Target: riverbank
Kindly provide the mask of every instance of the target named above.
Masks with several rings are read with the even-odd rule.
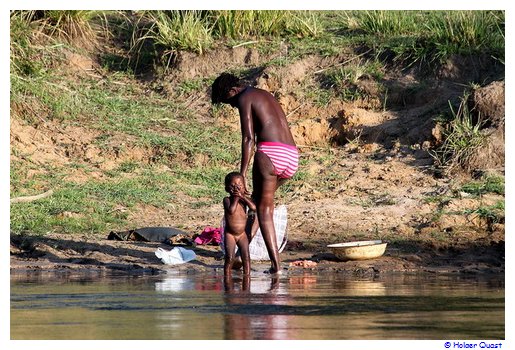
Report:
[[[120,232],[145,227],[176,227],[192,237],[207,227],[221,224],[224,174],[238,169],[241,156],[238,111],[210,104],[210,85],[221,72],[235,72],[248,83],[271,92],[281,104],[300,152],[299,172],[276,192],[276,203],[288,207],[288,245],[281,256],[284,270],[328,269],[361,275],[397,271],[424,271],[470,273],[504,273],[505,239],[505,151],[504,12],[413,12],[405,18],[432,23],[469,25],[479,20],[486,33],[477,32],[478,38],[490,37],[489,47],[452,51],[437,59],[406,60],[416,52],[397,53],[399,34],[411,33],[420,53],[431,47],[446,47],[437,36],[429,41],[424,28],[408,24],[398,33],[369,32],[363,19],[397,19],[398,12],[313,12],[319,18],[320,36],[299,37],[288,33],[260,36],[256,42],[246,37],[222,38],[206,52],[176,51],[163,67],[165,54],[153,39],[136,51],[124,45],[141,23],[155,23],[145,12],[110,12],[95,18],[108,26],[89,35],[100,45],[85,46],[80,40],[62,45],[61,38],[42,35],[48,27],[51,13],[15,11],[11,17],[11,39],[10,192],[11,271],[32,270],[87,270],[156,273],[169,270],[206,271],[222,269],[221,250],[216,246],[185,247],[196,251],[197,260],[169,269],[154,254],[157,247],[172,247],[154,242],[121,242],[106,240],[110,231]],[[375,260],[339,262],[326,247],[333,243],[380,239],[389,243],[385,255]],[[312,261],[306,268],[289,264],[304,260]],[[254,263],[255,270],[267,270],[268,264]]]
[[[163,264],[154,254],[158,247],[169,250],[173,246],[157,242],[118,241],[108,240],[104,237],[76,235],[77,236],[52,234],[44,237],[33,237],[11,236],[11,274],[21,273],[29,271],[92,272],[117,272],[135,274],[155,274],[173,272],[191,273],[212,271],[216,273],[222,273],[223,263],[221,247],[212,245],[199,245],[195,247],[183,246],[196,252],[196,259],[184,264],[171,266]],[[340,261],[328,249],[316,252],[297,248],[301,245],[291,240],[281,255],[283,271],[288,273],[329,271],[364,276],[395,272],[421,272],[483,274],[487,273],[504,274],[505,268],[505,244],[501,242],[457,248],[441,249],[426,247],[411,251],[396,244],[389,244],[384,255],[378,258],[359,261]],[[269,267],[266,261],[254,261],[252,267],[254,271],[264,271]],[[314,262],[310,267],[294,266],[294,262],[303,260]]]

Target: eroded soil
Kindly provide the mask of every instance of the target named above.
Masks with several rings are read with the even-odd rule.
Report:
[[[311,56],[288,65],[258,70],[253,79],[255,84],[274,93],[284,108],[305,162],[302,169],[310,175],[321,179],[319,184],[305,183],[278,197],[277,204],[288,205],[288,244],[281,256],[284,270],[299,271],[304,267],[290,266],[293,261],[309,260],[317,263],[313,270],[327,269],[362,274],[403,271],[465,272],[472,273],[504,273],[504,222],[492,223],[473,213],[479,205],[492,205],[505,197],[496,195],[472,196],[459,191],[459,184],[470,179],[471,173],[435,174],[429,150],[442,141],[441,130],[434,120],[435,109],[448,108],[448,101],[459,99],[466,74],[475,74],[486,79],[492,72],[470,72],[451,63],[441,69],[432,80],[422,81],[412,72],[401,74],[393,70],[383,80],[390,89],[388,99],[374,81],[365,77],[356,84],[369,97],[351,102],[335,100],[323,106],[307,102],[298,97],[298,91],[308,78],[315,81],[324,69],[346,62],[346,55],[329,59]],[[196,246],[197,260],[173,267],[165,266],[154,254],[157,247],[172,248],[167,244],[152,242],[109,241],[106,233],[96,235],[50,233],[43,237],[11,234],[11,270],[118,270],[130,272],[155,273],[168,270],[220,270],[224,264],[219,246]],[[117,137],[130,145],[126,135],[112,133],[113,146],[101,150],[94,142],[99,132],[79,125],[65,125],[45,119],[30,125],[15,116],[31,113],[26,107],[13,104],[11,123],[11,145],[16,144],[17,154],[11,154],[11,160],[21,161],[26,153],[34,163],[62,166],[72,163],[96,164],[97,170],[85,173],[78,167],[70,171],[67,181],[85,182],[90,176],[101,180],[105,172],[126,161],[147,162],[154,150],[133,146],[120,149],[116,147]],[[221,206],[214,205],[200,209],[191,209],[186,206],[165,209],[140,205],[129,215],[131,226],[120,230],[154,226],[179,227],[193,237],[206,226],[218,226],[221,216]],[[193,56],[180,59],[173,76],[160,82],[160,92],[173,94],[173,83],[201,76],[211,76],[235,66],[255,66],[273,57],[262,57],[254,50],[240,48],[215,52],[216,59]],[[389,243],[384,257],[363,261],[339,261],[325,246],[332,243],[381,238]],[[502,115],[502,123],[495,124],[497,138],[489,146],[483,163],[474,165],[486,171],[504,171],[504,81],[495,93],[484,93],[492,103],[487,109]],[[82,75],[90,77],[97,66],[93,60],[73,56],[69,67],[76,79]],[[197,109],[199,117],[209,120],[209,96],[200,93],[189,98],[189,107]],[[215,122],[238,130],[238,116],[233,110]],[[253,269],[267,270],[267,262],[254,262]],[[443,208],[438,198],[446,195],[450,197]],[[474,66],[485,71],[488,61]],[[143,81],[140,89],[148,89]]]

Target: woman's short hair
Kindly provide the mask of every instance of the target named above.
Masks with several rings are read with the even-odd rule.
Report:
[[[216,78],[212,85],[211,99],[213,104],[225,102],[227,95],[231,89],[231,88],[236,87],[240,85],[240,79],[232,74],[228,73],[223,73],[218,77]]]

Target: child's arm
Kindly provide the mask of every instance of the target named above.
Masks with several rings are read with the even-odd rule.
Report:
[[[234,214],[237,208],[239,200],[238,201],[236,196],[236,200],[233,200],[233,196],[230,197],[225,197],[223,202],[224,206],[224,210],[229,214]]]
[[[252,200],[244,196],[240,196],[240,200],[244,202],[247,206],[250,209],[248,210],[256,211],[256,206]]]

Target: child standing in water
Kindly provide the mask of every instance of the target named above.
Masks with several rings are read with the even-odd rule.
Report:
[[[224,272],[224,276],[230,276],[232,268],[236,261],[236,247],[238,247],[240,253],[243,266],[243,275],[250,275],[250,262],[249,243],[250,229],[253,223],[254,215],[247,215],[247,210],[256,211],[256,206],[250,199],[245,196],[245,187],[244,178],[240,172],[230,172],[225,178],[225,189],[230,195],[223,200],[225,222],[224,243],[225,251]]]
[[[231,196],[225,197],[223,202],[224,206],[225,228],[224,239],[225,252],[224,275],[229,276],[236,260],[236,246],[239,249],[243,266],[243,275],[250,275],[250,262],[249,243],[250,229],[253,223],[254,215],[249,215],[247,220],[247,209],[255,211],[256,207],[252,201],[245,196],[245,185],[243,176],[237,172],[231,172],[225,178],[225,189]]]

